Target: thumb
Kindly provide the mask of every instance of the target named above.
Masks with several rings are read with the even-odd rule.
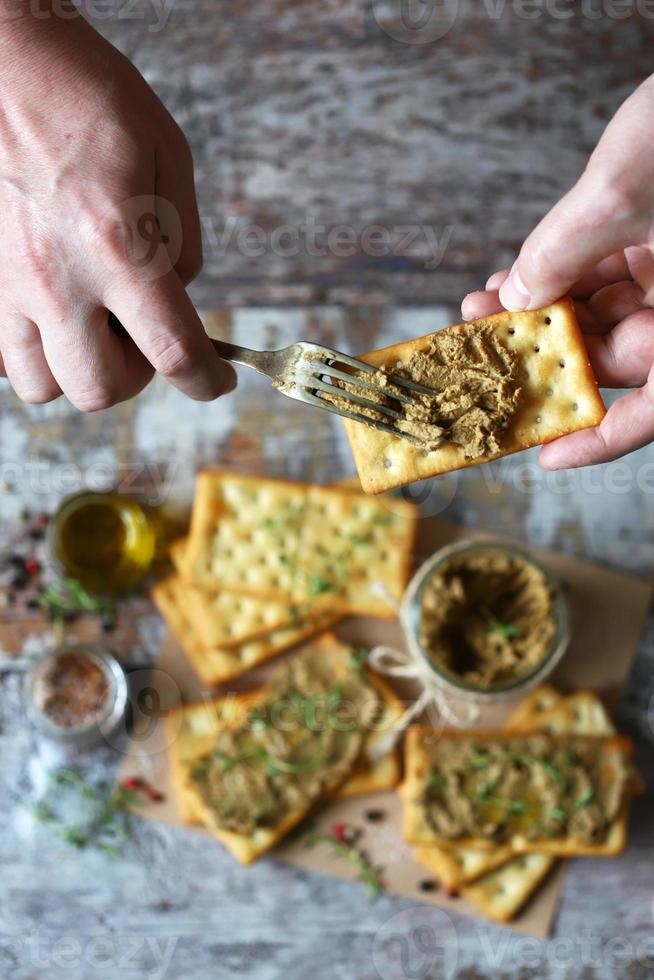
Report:
[[[587,171],[578,182],[554,207],[527,238],[506,280],[500,288],[499,298],[505,308],[512,311],[541,308],[556,300],[570,289],[573,284],[605,257],[635,242],[636,236],[630,206],[614,187],[598,187],[598,181]]]

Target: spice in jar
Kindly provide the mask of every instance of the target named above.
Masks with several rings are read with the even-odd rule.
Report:
[[[100,721],[105,713],[106,705],[110,690],[110,684],[101,664],[84,650],[61,651],[48,665],[35,687],[34,698],[36,706],[53,724],[66,729],[89,726]]]

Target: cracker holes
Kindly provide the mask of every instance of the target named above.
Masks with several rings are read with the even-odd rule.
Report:
[[[540,424],[542,421],[542,417],[541,415],[537,415],[535,418],[535,420],[536,424]]]
[[[565,361],[564,359],[560,359],[558,363],[559,363],[559,366],[562,370],[565,366]]]
[[[512,336],[515,335],[515,328],[511,327],[509,327],[508,330],[508,334]]]
[[[579,409],[579,404],[576,402],[575,401],[572,405],[572,410],[573,412],[577,412]]]
[[[392,460],[391,460],[387,458],[383,460],[383,464],[386,469],[390,469],[393,465]]]
[[[540,346],[538,345],[534,345],[533,349],[536,354],[540,353]]]
[[[550,388],[547,388],[546,393],[547,397],[552,397],[554,394],[554,390],[552,387],[548,387]]]
[[[551,317],[548,316],[544,318],[544,324],[549,326],[551,323]]]

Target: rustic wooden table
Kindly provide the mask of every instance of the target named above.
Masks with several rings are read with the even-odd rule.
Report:
[[[352,350],[416,335],[456,318],[458,300],[513,255],[523,234],[576,176],[605,121],[628,91],[651,70],[652,16],[646,4],[588,2],[569,19],[567,3],[440,3],[437,22],[398,21],[396,2],[180,1],[113,5],[99,26],[138,64],[189,134],[196,157],[206,249],[206,268],[192,292],[199,306],[224,310],[211,318],[212,329],[256,347],[315,337]],[[265,861],[251,869],[237,868],[221,849],[187,833],[141,823],[119,859],[72,849],[30,819],[21,802],[41,792],[44,771],[62,761],[61,753],[35,738],[25,721],[21,698],[22,668],[45,641],[35,611],[1,609],[4,624],[1,687],[0,975],[19,978],[115,976],[244,977],[441,978],[648,978],[654,974],[654,760],[654,634],[650,620],[620,710],[620,724],[639,740],[639,762],[651,788],[635,808],[630,849],[619,861],[577,861],[568,877],[554,936],[548,943],[528,940],[456,915],[437,923],[446,947],[444,959],[422,949],[409,902],[388,896],[371,905],[358,887]],[[268,473],[327,480],[351,473],[351,460],[338,423],[274,395],[260,378],[243,376],[238,394],[214,405],[192,404],[158,379],[139,399],[110,411],[83,418],[62,401],[38,409],[21,405],[4,385],[0,391],[0,525],[5,559],[24,510],[47,511],[80,485],[146,487],[150,498],[188,506],[196,466],[216,462]],[[649,576],[654,569],[654,447],[609,466],[559,475],[542,474],[532,453],[440,480],[428,499],[430,511]],[[126,663],[142,663],[156,655],[162,626],[145,604],[121,644]],[[96,779],[111,771],[116,760],[108,751],[73,760]],[[405,948],[405,967],[398,973],[388,954],[394,943]],[[238,231],[254,226],[262,255]],[[336,226],[347,227],[339,243],[325,237]],[[338,254],[343,242],[354,234],[353,254]]]

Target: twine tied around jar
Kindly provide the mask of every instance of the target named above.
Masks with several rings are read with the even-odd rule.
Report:
[[[479,719],[479,706],[473,703],[460,702],[452,704],[440,686],[437,678],[426,661],[411,652],[397,650],[391,647],[380,645],[371,650],[366,660],[367,664],[377,673],[383,676],[417,681],[422,689],[416,699],[404,712],[390,731],[373,744],[368,751],[368,757],[372,762],[376,762],[393,749],[406,727],[424,711],[433,708],[440,719],[453,726],[461,728],[474,724]]]

